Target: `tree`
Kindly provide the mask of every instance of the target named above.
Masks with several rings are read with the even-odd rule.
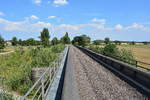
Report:
[[[62,39],[61,37],[61,42],[65,44],[70,44],[70,39],[67,31],[64,37],[63,35]]]
[[[17,39],[18,38],[14,37],[12,39],[12,45],[15,46],[17,45]]]
[[[49,41],[50,37],[49,32],[47,28],[44,28],[42,32],[41,33],[40,39],[41,39],[42,44],[44,47],[49,46]]]
[[[146,41],[142,42],[144,45],[147,45],[148,43],[149,42]]]
[[[135,45],[135,41],[133,41],[128,44],[132,45]]]
[[[105,41],[101,40],[94,40],[93,43],[95,45],[99,45]]]
[[[116,44],[121,45],[121,42],[117,40],[115,40],[114,42],[116,45],[118,45]]]
[[[59,43],[58,39],[56,38],[58,37],[54,37],[51,42],[53,46],[54,45],[55,45]]]
[[[26,40],[26,44],[29,46],[31,46],[36,45],[36,41],[32,38],[30,38]]]
[[[106,37],[104,41],[106,45],[107,44],[110,43],[110,38]]]
[[[80,35],[82,36],[78,36],[74,37],[73,41],[71,42],[74,44],[76,44],[84,47],[85,46],[90,43],[90,39],[91,41],[90,37],[89,37],[85,35]]]
[[[18,42],[19,45],[22,45],[22,39],[19,39]]]
[[[0,50],[4,48],[5,47],[4,40],[0,35]]]

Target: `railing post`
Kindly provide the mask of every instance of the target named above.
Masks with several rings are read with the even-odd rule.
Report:
[[[136,61],[136,67],[138,67],[138,61]]]
[[[50,67],[49,72],[49,79],[51,82],[51,74],[52,70],[51,72],[52,69]]]
[[[41,80],[42,90],[42,100],[44,100],[45,97],[44,92],[44,76]]]

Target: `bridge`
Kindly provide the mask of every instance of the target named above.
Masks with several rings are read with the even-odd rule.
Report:
[[[135,67],[103,55],[99,54],[96,53],[85,48],[77,46],[70,46],[65,49],[60,55],[59,59],[58,59],[53,63],[51,67],[48,68],[23,97],[21,97],[21,100],[149,100],[150,98],[150,73],[146,72],[143,71]]]

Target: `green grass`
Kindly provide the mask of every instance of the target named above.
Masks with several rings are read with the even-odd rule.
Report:
[[[31,80],[31,69],[34,67],[47,67],[58,57],[57,53],[59,53],[64,49],[64,45],[58,44],[60,45],[53,46],[48,48],[38,47],[28,47],[25,49],[21,47],[17,48],[11,55],[7,56],[0,56],[0,79],[4,79],[3,84],[0,81],[0,86],[2,86],[3,85],[5,89],[6,89],[19,92],[19,93],[24,94],[32,85],[33,84]],[[58,50],[57,52],[55,51]]]

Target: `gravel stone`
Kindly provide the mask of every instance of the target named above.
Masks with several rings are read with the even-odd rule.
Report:
[[[81,100],[149,100],[149,98],[148,98],[139,92],[134,88],[118,77],[98,63],[85,54],[75,47],[73,46],[70,47],[71,58],[73,62],[72,61],[72,66],[69,67],[73,67],[74,74],[77,85],[78,90],[79,94]]]

